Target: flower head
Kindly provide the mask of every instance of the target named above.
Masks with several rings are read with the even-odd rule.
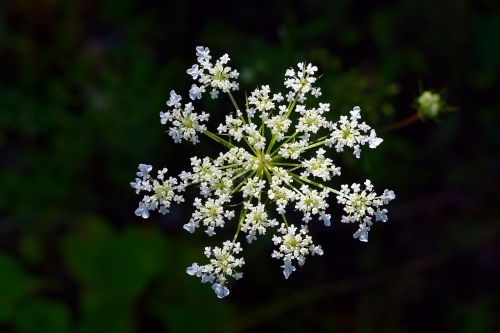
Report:
[[[325,145],[328,147],[335,145],[337,152],[341,152],[345,146],[353,148],[355,157],[359,158],[361,151],[360,146],[368,144],[370,148],[376,148],[383,140],[377,137],[374,130],[364,122],[359,123],[361,109],[356,105],[350,113],[350,117],[345,116],[341,116],[339,122],[331,124],[331,132],[330,137],[326,140]]]
[[[385,190],[383,194],[379,197],[373,190],[373,186],[369,180],[366,180],[364,184],[365,188],[361,188],[360,184],[355,183],[350,186],[346,185],[342,185],[341,190],[337,197],[338,202],[344,205],[344,211],[346,215],[342,216],[342,222],[347,223],[359,223],[359,229],[353,236],[364,242],[368,242],[368,232],[373,223],[373,217],[377,221],[386,222],[388,219],[386,214],[388,210],[380,208],[395,198],[394,191]]]
[[[171,126],[168,133],[173,138],[176,143],[182,142],[183,140],[190,141],[194,144],[199,142],[198,134],[206,130],[206,126],[202,123],[208,121],[209,116],[206,112],[198,113],[194,112],[194,107],[191,103],[187,103],[182,109],[179,104],[174,104],[179,107],[170,111],[162,112],[160,113],[161,123],[164,124],[170,123]]]
[[[370,181],[365,181],[363,189],[360,184],[344,185],[337,189],[333,186],[342,172],[332,155],[348,146],[359,159],[362,146],[377,147],[382,141],[373,129],[361,120],[361,109],[355,106],[348,116],[342,116],[334,123],[326,115],[332,112],[328,103],[320,103],[316,106],[305,103],[309,96],[319,97],[322,91],[317,87],[316,66],[302,62],[286,71],[284,81],[286,99],[280,92],[272,93],[269,85],[262,85],[250,93],[242,109],[232,94],[238,87],[238,72],[228,66],[229,57],[224,55],[214,62],[210,50],[205,47],[196,47],[197,63],[186,71],[195,81],[189,90],[189,97],[193,102],[182,104],[182,97],[172,90],[167,104],[168,110],[160,114],[162,124],[168,126],[168,133],[176,143],[187,141],[196,144],[202,134],[225,148],[218,156],[191,157],[189,170],[183,171],[176,177],[166,177],[167,169],[160,170],[155,178],[151,177],[152,165],[140,164],[135,180],[129,184],[139,194],[144,193],[135,214],[148,219],[151,211],[168,212],[172,204],[184,201],[183,193],[187,187],[197,188],[199,194],[193,201],[194,211],[183,229],[191,233],[201,228],[210,237],[229,224],[235,228],[233,240],[224,242],[222,247],[207,247],[204,252],[210,262],[204,265],[192,264],[186,272],[200,278],[202,282],[210,282],[217,296],[223,298],[229,294],[228,278],[240,279],[244,259],[236,256],[242,251],[238,238],[243,234],[248,244],[271,232],[273,242],[277,247],[271,256],[282,261],[281,267],[286,278],[299,266],[304,265],[307,255],[323,255],[321,245],[314,244],[307,224],[319,223],[329,226],[332,222],[332,216],[329,212],[333,194],[344,207],[342,222],[359,224],[354,237],[366,243],[370,229],[375,221],[387,222],[387,209],[383,207],[395,198],[394,192],[385,190],[381,196],[376,194]],[[208,130],[206,124],[210,115],[196,110],[193,103],[208,91],[213,99],[221,92],[228,96],[234,109],[217,127],[217,134]],[[302,217],[289,222],[286,216],[293,210]]]
[[[273,250],[272,257],[274,258],[283,260],[283,273],[286,279],[296,270],[294,263],[296,263],[300,266],[304,265],[307,255],[324,255],[321,246],[313,244],[312,238],[308,233],[308,229],[306,225],[301,226],[300,230],[293,226],[288,227],[283,223],[278,230],[278,234],[273,237],[273,243],[278,246],[278,250]]]
[[[242,273],[238,271],[245,263],[243,258],[236,258],[235,255],[240,253],[242,249],[239,243],[227,241],[223,243],[222,248],[218,247],[206,247],[204,252],[206,257],[210,259],[208,264],[200,266],[198,263],[194,263],[186,269],[187,274],[194,276],[200,277],[203,283],[212,283],[212,287],[218,298],[225,298],[230,292],[226,286],[228,277],[231,277],[237,280],[242,277]]]
[[[214,63],[211,62],[210,50],[206,47],[198,46],[196,52],[198,64],[194,64],[187,72],[190,76],[200,84],[200,86],[193,84],[190,91],[190,98],[194,100],[196,99],[200,99],[206,89],[211,89],[211,98],[218,98],[218,91],[229,92],[229,91],[238,90],[239,86],[235,80],[239,78],[239,73],[227,65],[230,59],[226,53]]]

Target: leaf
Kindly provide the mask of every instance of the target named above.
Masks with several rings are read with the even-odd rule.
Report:
[[[12,258],[0,253],[0,323],[4,322],[12,317],[16,306],[27,297],[33,285],[33,280]]]
[[[14,323],[15,332],[22,333],[65,333],[70,331],[70,317],[68,311],[63,304],[54,301],[46,300],[31,300],[22,305],[16,313]]]
[[[63,250],[66,264],[72,274],[82,287],[80,303],[81,319],[77,331],[82,333],[99,332],[120,332],[125,333],[133,331],[133,317],[132,310],[134,301],[163,270],[165,266],[169,261],[165,239],[153,229],[147,229],[137,226],[129,227],[122,232],[114,232],[109,228],[104,220],[96,218],[85,220],[81,228],[69,234],[63,242]]]
[[[71,272],[84,288],[97,289],[124,299],[132,298],[145,288],[152,279],[161,269],[165,264],[166,245],[163,238],[152,230],[142,230],[138,227],[130,227],[121,234],[113,233],[101,219],[92,219],[85,224],[80,232],[68,235],[64,241],[63,248],[66,264]]]

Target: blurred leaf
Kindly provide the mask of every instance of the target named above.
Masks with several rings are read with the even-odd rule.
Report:
[[[12,258],[0,253],[0,323],[10,319],[14,313],[15,307],[28,296],[33,284],[33,280]]]
[[[39,262],[42,257],[43,253],[43,249],[42,245],[37,237],[33,234],[29,233],[24,234],[20,240],[19,247],[19,251],[22,253],[23,257],[31,263],[35,263]]]
[[[453,332],[460,333],[474,333],[479,332],[484,333],[493,332],[491,323],[493,318],[491,311],[487,303],[487,299],[483,299],[474,303],[468,304],[455,305],[451,310],[449,320]]]
[[[68,235],[63,242],[63,250],[66,264],[72,274],[80,284],[82,289],[81,305],[82,317],[78,332],[132,332],[132,306],[134,300],[163,269],[169,261],[165,239],[152,229],[148,230],[135,226],[118,233],[111,230],[103,219],[95,218],[85,220],[81,227]]]
[[[166,254],[166,245],[163,238],[152,230],[148,231],[135,227],[130,227],[122,233],[114,234],[102,219],[94,218],[85,222],[81,231],[67,235],[63,243],[63,251],[66,263],[70,271],[84,288],[99,289],[122,299],[129,299],[135,296],[143,289],[168,261]]]
[[[68,311],[62,303],[46,300],[31,300],[22,305],[16,313],[16,317],[14,323],[15,332],[20,333],[63,333],[70,332],[70,319]]]
[[[228,324],[232,323],[235,316],[235,312],[229,298],[222,300],[218,299],[210,288],[210,284],[202,284],[199,280],[187,277],[184,274],[175,280],[164,283],[160,286],[158,291],[154,294],[152,302],[152,311],[163,321],[169,332],[224,332],[228,331]],[[175,265],[176,269],[180,270],[179,265]]]
[[[77,332],[82,333],[107,332],[117,332],[124,333],[133,332],[133,319],[131,303],[123,300],[119,295],[109,293],[105,290],[87,290],[82,295],[81,300],[83,311],[78,327]]]

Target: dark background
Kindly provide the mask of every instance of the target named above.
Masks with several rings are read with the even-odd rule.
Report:
[[[500,61],[500,14],[497,1],[273,1],[181,1],[83,0],[79,1],[37,0],[0,2],[0,332],[250,332],[500,332],[500,295],[499,212],[500,166],[499,83]],[[204,139],[202,145],[173,144],[158,119],[171,88],[185,95],[192,82],[184,72],[195,61],[194,48],[199,45],[209,46],[215,56],[230,53],[232,66],[241,71],[239,97],[263,83],[279,90],[285,70],[303,59],[319,66],[324,100],[332,103],[332,120],[359,104],[366,119],[385,140],[376,151],[364,151],[359,161],[348,153],[340,155],[344,182],[371,178],[377,189],[394,188],[398,198],[389,205],[390,222],[374,226],[368,245],[351,238],[356,226],[336,223],[330,228],[314,227],[312,236],[325,248],[325,256],[308,258],[306,265],[285,282],[278,262],[270,257],[272,245],[268,236],[245,248],[244,278],[231,286],[231,296],[219,301],[208,287],[185,273],[185,267],[202,258],[203,247],[220,243],[227,235],[208,238],[201,232],[192,237],[181,229],[192,210],[188,202],[166,216],[154,214],[147,222],[133,215],[139,199],[129,187],[139,162],[168,167],[173,174],[188,168],[190,155],[217,154],[219,148]],[[438,91],[458,111],[392,131],[383,129],[416,113],[413,103],[423,89]],[[213,114],[212,129],[231,107],[226,97],[204,107]],[[340,207],[333,205],[333,219],[340,220]]]

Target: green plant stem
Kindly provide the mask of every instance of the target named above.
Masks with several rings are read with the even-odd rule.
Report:
[[[324,185],[311,180],[306,178],[303,178],[296,174],[291,172],[289,172],[292,176],[293,177],[297,180],[303,181],[303,182],[311,184],[321,188],[324,189],[328,190],[339,195],[344,195],[343,193],[339,191]]]
[[[241,111],[238,105],[237,104],[237,103],[232,94],[231,91],[228,91],[228,94],[233,105],[236,111],[240,111],[241,113]]]
[[[403,128],[408,126],[422,119],[417,112],[414,114],[402,120],[392,124],[390,124],[381,128],[379,132],[387,132]]]
[[[285,214],[280,214],[288,230],[289,226],[288,222],[285,215]]]
[[[206,130],[202,133],[204,134],[213,140],[229,148],[233,148],[235,147],[233,144],[217,135],[207,130]]]

